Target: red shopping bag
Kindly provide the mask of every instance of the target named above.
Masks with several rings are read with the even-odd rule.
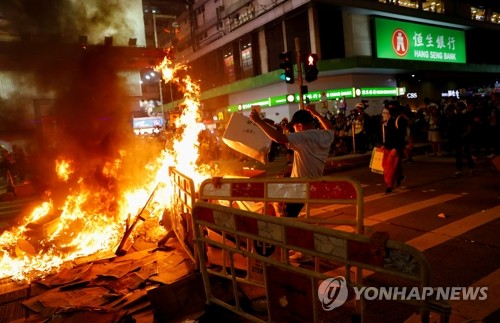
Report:
[[[398,162],[399,158],[400,158],[395,149],[390,150],[384,149],[384,154],[382,164],[384,171],[383,173],[384,177],[384,181],[387,187],[393,188],[394,186],[395,179],[396,173],[396,169]]]

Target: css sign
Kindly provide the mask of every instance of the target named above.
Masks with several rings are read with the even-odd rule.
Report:
[[[413,92],[408,92],[410,93],[406,93],[408,94],[406,95],[408,99],[417,99],[418,96],[417,93]]]

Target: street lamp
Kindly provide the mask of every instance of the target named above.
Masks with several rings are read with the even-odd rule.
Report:
[[[156,83],[158,84],[159,96],[160,105],[161,109],[162,125],[162,129],[165,130],[166,128],[165,123],[165,119],[163,103],[162,83],[162,79],[161,74],[151,69],[149,69],[141,71],[142,78],[141,82],[147,83],[152,85],[152,84]]]

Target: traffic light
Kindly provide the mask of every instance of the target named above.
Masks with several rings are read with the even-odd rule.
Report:
[[[280,60],[281,58],[280,68],[284,69],[284,78],[287,84],[293,84],[294,82],[294,74],[293,65],[291,59],[291,53],[290,51],[287,51],[280,53]]]
[[[306,60],[305,69],[305,79],[307,82],[311,82],[317,79],[318,72],[319,72],[317,68],[317,55],[313,53],[312,53],[307,56]]]

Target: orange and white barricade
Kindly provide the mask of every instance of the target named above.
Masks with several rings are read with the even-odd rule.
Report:
[[[335,226],[346,225],[352,227],[355,232],[362,233],[364,229],[363,222],[363,192],[359,182],[348,177],[324,177],[315,179],[299,178],[219,178],[207,179],[201,183],[198,193],[199,200],[237,208],[253,212],[270,215],[279,215],[279,203],[303,203],[304,207],[301,216],[293,219],[296,221],[326,224]],[[312,204],[317,206],[342,205],[354,206],[354,216],[337,219],[315,218],[311,211]],[[263,263],[255,259],[236,256],[234,265],[240,270],[246,271],[248,279],[256,281],[263,281]],[[245,243],[247,247],[271,258],[282,259],[284,251],[280,248],[270,247],[257,241],[250,240]],[[207,251],[211,263],[226,268],[228,264],[226,250],[222,249],[209,247]],[[212,239],[217,239],[222,243],[232,243],[232,237],[223,235],[208,229],[208,233]]]
[[[197,190],[192,179],[171,167],[169,171],[173,187],[173,203],[170,212],[170,222],[172,227],[169,234],[175,234],[192,260],[196,261],[192,244],[192,223],[191,216],[193,204],[197,201],[209,201],[213,203],[234,207],[254,212],[275,215],[279,214],[278,205],[283,202],[296,203],[304,203],[302,215],[294,220],[305,222],[338,226],[343,225],[349,225],[356,233],[362,233],[364,229],[363,222],[363,191],[358,181],[348,177],[325,177],[313,179],[280,178],[211,178],[203,181]],[[315,217],[312,211],[311,205],[329,206],[333,205],[354,206],[354,213],[350,216],[344,216],[338,220]],[[239,269],[245,270],[254,278],[260,281],[262,274],[262,265],[252,259],[241,258],[237,264]],[[224,250],[210,249],[213,263],[224,266]],[[260,246],[249,241],[248,246],[253,245],[267,254],[266,245]],[[223,239],[217,232],[209,231],[213,238]],[[272,253],[272,257],[282,257],[279,249]],[[230,236],[224,243],[231,243]]]
[[[338,316],[348,313],[352,318],[356,317],[362,322],[365,316],[364,298],[356,299],[354,289],[364,287],[377,288],[378,283],[353,273],[351,269],[355,267],[367,275],[376,274],[386,281],[410,287],[420,291],[430,286],[430,271],[427,259],[417,249],[403,243],[389,240],[385,234],[375,234],[370,237],[365,235],[341,231],[301,222],[294,219],[271,216],[201,201],[195,203],[193,210],[193,219],[195,244],[203,278],[207,303],[218,305],[230,310],[244,318],[256,322],[327,322],[342,321]],[[429,322],[430,312],[438,312],[441,316],[441,321],[446,323],[450,310],[449,303],[398,297],[394,297],[391,302],[402,302],[413,306],[420,316],[422,322]],[[263,263],[263,281],[252,280],[238,274],[236,264],[238,257],[250,258]],[[228,267],[224,270],[214,269],[207,258],[207,247],[224,249],[227,256]],[[241,292],[250,289],[261,289],[263,309],[257,312],[242,299]],[[291,263],[288,255],[290,250],[299,251],[316,259],[322,266],[298,266]],[[279,258],[267,256],[260,251],[246,247],[247,241],[255,241],[260,245],[283,250],[283,257]],[[207,234],[207,229],[231,237],[233,243],[226,243]],[[221,285],[221,280],[228,284],[227,292],[233,292],[232,298],[225,293],[223,297],[217,297],[217,290]],[[322,292],[325,286],[333,283],[341,283],[334,286],[339,290]]]
[[[182,246],[186,253],[191,259],[195,263],[195,267],[198,267],[198,263],[193,242],[193,238],[192,210],[193,206],[196,201],[196,188],[193,180],[177,170],[176,168],[172,167],[169,170],[170,178],[172,182],[173,190],[172,203],[168,219],[162,219],[163,224],[169,232],[164,239],[164,242],[175,235]]]
[[[310,223],[334,225],[348,225],[353,227],[356,233],[362,233],[364,229],[363,221],[364,203],[363,189],[357,180],[349,177],[337,176],[310,179],[306,178],[255,178],[251,179],[233,178],[215,178],[206,180],[201,183],[198,193],[200,201],[207,201],[259,213],[274,215],[278,213],[276,205],[280,203],[304,203],[303,211],[297,220]],[[339,219],[327,219],[316,217],[311,213],[313,205],[317,206],[338,205],[353,205],[356,211],[352,217]]]

